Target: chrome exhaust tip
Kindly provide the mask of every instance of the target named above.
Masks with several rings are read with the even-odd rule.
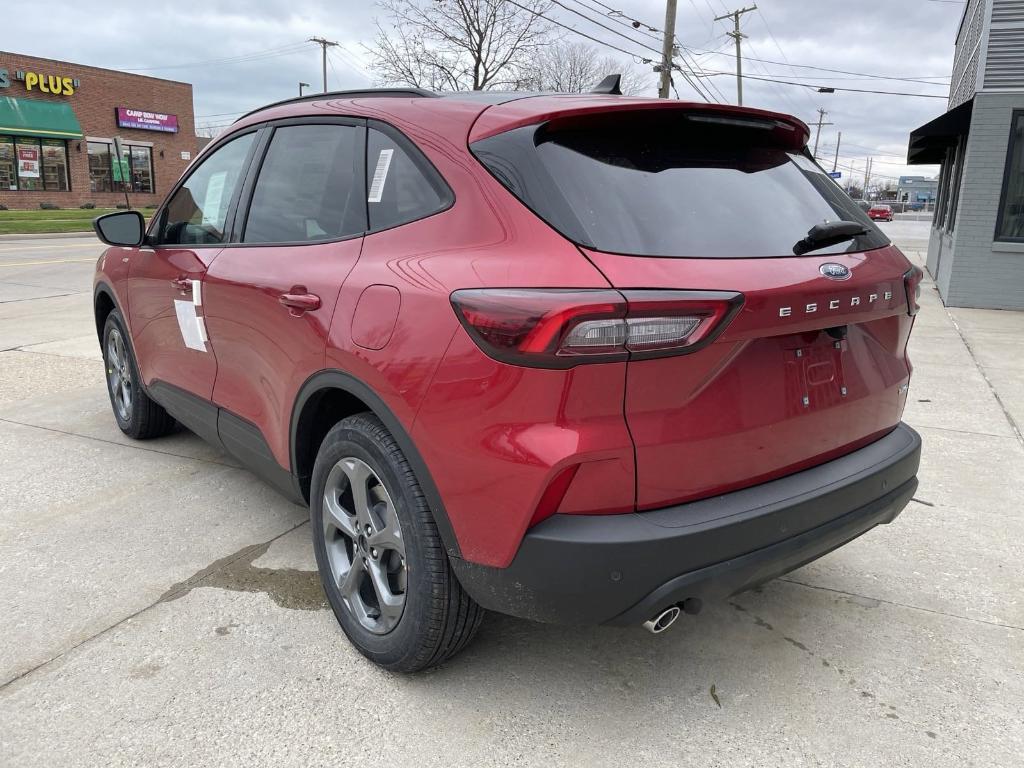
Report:
[[[676,621],[681,612],[680,606],[672,606],[643,623],[643,627],[652,634],[659,634],[667,630]]]

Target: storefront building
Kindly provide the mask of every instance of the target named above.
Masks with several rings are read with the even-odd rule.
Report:
[[[957,36],[948,111],[910,133],[908,164],[942,164],[926,264],[947,306],[1024,310],[1024,0],[968,0]]]
[[[133,208],[156,205],[179,177],[197,151],[191,84],[161,79],[0,51],[0,204],[10,209],[38,209],[42,203],[70,209],[90,202],[99,208],[125,204],[125,192]],[[121,144],[120,160],[114,150],[116,136]]]

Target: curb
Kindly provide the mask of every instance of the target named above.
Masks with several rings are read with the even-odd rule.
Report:
[[[90,236],[95,237],[94,231],[90,229],[85,231],[75,232],[53,233],[0,234],[0,241],[21,240],[67,239],[68,238],[81,238],[85,236]]]

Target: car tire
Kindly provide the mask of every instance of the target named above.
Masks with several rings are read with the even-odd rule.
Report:
[[[389,670],[409,673],[435,666],[465,648],[478,629],[484,612],[464,591],[453,572],[430,508],[412,469],[390,432],[374,414],[362,413],[344,419],[329,431],[319,449],[311,479],[310,506],[315,554],[325,593],[341,628],[352,643],[368,659]]]
[[[174,429],[175,421],[164,409],[147,395],[142,386],[142,380],[123,319],[118,310],[112,310],[108,315],[104,324],[102,349],[107,389],[115,419],[122,432],[133,439],[150,439],[166,435]]]

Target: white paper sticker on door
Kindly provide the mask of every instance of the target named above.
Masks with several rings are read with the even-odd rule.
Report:
[[[225,170],[211,176],[207,186],[202,209],[202,224],[206,226],[220,226],[223,220],[221,208],[224,202],[223,197],[227,174]]]
[[[206,352],[205,337],[205,327],[202,323],[202,318],[197,316],[195,304],[191,301],[174,300],[175,310],[178,324],[185,346],[190,349]]]
[[[394,149],[384,149],[380,151],[369,191],[368,202],[381,202],[383,191],[392,157]]]

